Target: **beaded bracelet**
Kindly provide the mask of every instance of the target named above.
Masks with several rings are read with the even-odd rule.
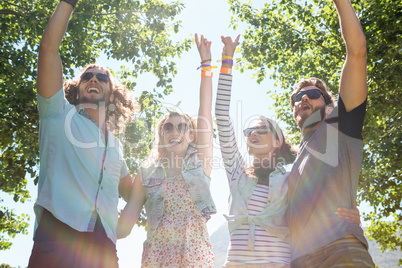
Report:
[[[212,61],[212,59],[209,59],[201,61],[201,64],[203,64],[207,62]]]

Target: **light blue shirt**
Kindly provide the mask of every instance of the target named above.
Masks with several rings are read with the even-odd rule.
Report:
[[[36,217],[36,228],[44,208],[51,212],[56,218],[78,231],[83,232],[93,231],[97,213],[108,236],[115,244],[116,240],[116,228],[118,216],[117,206],[119,198],[118,187],[120,180],[128,174],[128,169],[123,157],[122,145],[118,139],[109,132],[105,159],[102,165],[105,149],[105,137],[95,121],[90,119],[85,109],[78,111],[74,105],[69,104],[64,95],[64,90],[60,90],[48,100],[38,95],[38,107],[40,120],[39,129],[40,166],[38,189],[38,198],[34,206]],[[101,171],[103,167],[103,178],[101,178]]]

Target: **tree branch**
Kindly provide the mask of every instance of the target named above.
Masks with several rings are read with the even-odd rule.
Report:
[[[19,13],[13,10],[9,9],[1,9],[0,11],[0,15],[13,15],[21,17],[22,15]]]

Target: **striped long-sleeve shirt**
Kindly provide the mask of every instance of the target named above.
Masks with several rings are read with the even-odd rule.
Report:
[[[248,176],[245,172],[245,162],[239,150],[236,140],[233,125],[229,116],[229,112],[231,93],[232,75],[220,74],[215,109],[221,151],[231,192],[230,205],[230,214],[227,218],[229,222],[230,238],[230,244],[225,265],[253,264],[278,263],[288,264],[290,260],[290,247],[288,239],[288,228],[285,221],[286,203],[285,195],[287,190],[286,178],[288,173],[281,167],[270,174],[270,186],[257,184],[258,179]],[[278,218],[274,219],[270,215]]]

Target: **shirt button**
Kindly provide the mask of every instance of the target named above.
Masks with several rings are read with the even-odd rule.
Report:
[[[104,170],[106,170],[106,167],[104,167]]]
[[[103,190],[103,186],[101,186],[101,190]]]

